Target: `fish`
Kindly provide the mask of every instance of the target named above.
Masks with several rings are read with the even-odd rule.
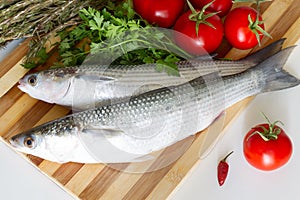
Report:
[[[53,69],[46,70],[26,75],[19,82],[18,88],[32,97],[46,102],[61,105],[77,111],[93,108],[100,105],[104,102],[128,97],[163,87],[181,84],[203,75],[218,71],[220,72],[220,76],[228,75],[240,72],[254,66],[281,50],[285,38],[275,42],[253,54],[243,59],[235,61],[221,60],[217,60],[207,56],[192,60],[177,62],[180,76],[171,76],[163,72],[158,72],[155,68],[155,64],[151,64],[124,66],[112,66],[86,65]]]
[[[237,74],[229,75],[216,79],[218,75],[214,73],[203,75],[185,83],[156,89],[124,99],[84,111],[80,111],[35,127],[14,136],[10,140],[10,144],[18,151],[55,162],[64,163],[68,162],[89,163],[136,163],[151,159],[152,154],[199,132],[210,126],[217,117],[228,108],[238,102],[250,96],[255,96],[262,93],[280,90],[300,85],[300,80],[286,71],[283,67],[294,48],[293,46],[281,50],[257,65]]]

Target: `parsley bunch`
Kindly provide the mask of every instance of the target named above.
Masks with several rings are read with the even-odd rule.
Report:
[[[154,28],[141,18],[132,8],[129,1],[118,4],[110,2],[100,11],[90,7],[86,9],[81,9],[79,13],[82,22],[71,29],[65,30],[58,32],[61,40],[58,44],[59,57],[55,67],[69,66],[73,66],[82,64],[89,54],[96,55],[102,55],[101,58],[109,58],[106,61],[102,60],[99,64],[111,63],[115,65],[126,65],[150,63],[156,63],[156,69],[160,71],[165,71],[169,74],[178,75],[178,71],[176,63],[184,58],[189,58],[190,56],[176,45],[173,42],[168,32]],[[45,59],[45,53],[43,49],[40,53]],[[119,55],[115,59],[109,60],[113,55]],[[27,67],[33,67],[32,63],[27,63]]]

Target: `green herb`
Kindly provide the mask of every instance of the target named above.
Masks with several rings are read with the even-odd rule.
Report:
[[[48,0],[44,1],[38,0],[24,1],[9,0],[0,5],[0,45],[10,40],[22,37],[33,37],[28,54],[23,66],[29,69],[33,68],[46,62],[52,53],[46,51],[45,44],[49,39],[51,33],[55,32],[60,39],[60,42],[53,44],[59,55],[56,62],[53,67],[59,67],[79,65],[89,59],[101,55],[101,62],[96,64],[130,65],[134,64],[155,63],[157,71],[165,71],[169,74],[175,75],[179,75],[176,63],[180,60],[192,57],[173,43],[168,31],[161,31],[153,27],[136,14],[130,0],[120,2],[116,1],[91,1],[93,0],[79,1],[74,0],[68,1],[63,1],[59,0],[53,1]]]
[[[191,56],[175,45],[166,31],[161,31],[154,28],[136,14],[128,2],[124,2],[120,4],[115,4],[110,2],[105,8],[99,11],[90,7],[87,9],[82,9],[79,14],[83,22],[71,30],[65,30],[58,33],[61,38],[59,45],[60,63],[56,63],[55,67],[79,65],[83,62],[88,54],[96,55],[100,55],[102,64],[126,65],[150,63],[156,63],[156,69],[160,71],[165,71],[169,74],[174,75],[179,75],[176,63],[183,58],[188,58]],[[118,57],[112,60],[104,60],[104,58],[111,58],[113,54]]]
[[[39,51],[37,52],[34,60],[32,59],[27,62],[28,63],[23,64],[23,67],[29,69],[36,67],[37,65],[44,64],[47,60],[49,57],[49,56],[46,51],[46,48],[42,47],[41,47]]]
[[[45,42],[49,39],[49,34],[52,32],[56,32],[78,24],[81,20],[78,15],[79,10],[86,7],[91,6],[95,8],[103,8],[104,0],[96,0],[98,1],[88,0],[83,1],[75,0],[66,1],[64,0],[22,0],[9,0],[5,1],[0,1],[0,47],[5,45],[9,41],[20,38],[34,37],[30,45],[30,49],[27,55],[26,63],[30,63],[25,66],[27,67],[36,62],[36,65],[40,64],[40,59],[36,59],[43,50]]]

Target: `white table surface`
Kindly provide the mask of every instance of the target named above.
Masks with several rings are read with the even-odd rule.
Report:
[[[282,200],[297,199],[296,197],[299,193],[300,163],[300,159],[296,159],[300,156],[300,127],[298,126],[300,121],[300,86],[294,88],[282,91],[274,92],[257,96],[235,121],[230,125],[209,155],[198,163],[183,181],[176,191],[171,195],[170,199],[175,200],[188,199],[218,200],[222,199],[227,200],[261,200],[265,199]],[[8,199],[13,200],[22,199],[39,200],[62,199],[67,200],[73,198],[58,186],[1,141],[0,142],[0,181],[1,199]],[[259,112],[263,112],[272,120],[281,120],[285,124],[284,129],[291,138],[293,143],[294,150],[290,161],[284,166],[277,170],[269,172],[260,171],[250,166],[244,159],[242,151],[242,143],[244,135],[252,126],[264,121]],[[219,187],[216,176],[216,168],[219,160],[227,153],[234,149],[234,153],[228,160],[230,167],[228,178],[223,186]],[[300,78],[300,47],[298,46],[294,51],[285,68],[294,75]],[[4,50],[8,52],[16,46],[16,44],[10,44],[12,45]],[[0,62],[5,55],[3,51],[0,51]]]

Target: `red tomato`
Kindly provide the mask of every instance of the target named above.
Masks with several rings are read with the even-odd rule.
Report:
[[[171,27],[176,21],[176,20],[179,16],[184,10],[185,2],[185,0],[133,0],[133,6],[135,10],[141,17],[149,22],[149,23],[158,25],[158,26],[166,28]]]
[[[267,124],[260,124],[250,130],[246,135],[243,142],[243,149],[244,155],[247,161],[253,166],[258,169],[268,171],[276,169],[282,166],[287,163],[290,158],[292,154],[292,143],[290,139],[286,134],[279,126],[275,125],[272,130],[279,129],[278,139],[270,139],[269,141],[265,141],[259,134],[252,134],[257,131],[262,133],[263,131],[262,126],[269,130],[271,125]]]
[[[216,50],[222,41],[223,35],[223,25],[221,20],[219,16],[215,15],[206,19],[206,23],[207,22],[214,26],[214,28],[204,23],[200,23],[197,35],[196,30],[196,22],[189,19],[189,17],[192,13],[192,11],[188,11],[180,16],[174,26],[174,30],[182,33],[189,37],[183,37],[179,34],[175,34],[175,41],[178,45],[189,53],[196,55],[203,55],[207,53],[210,53]],[[206,12],[203,14],[207,14]]]
[[[241,49],[249,49],[255,47],[258,43],[258,41],[257,36],[255,32],[257,32],[260,42],[264,35],[261,31],[258,30],[259,27],[263,29],[264,31],[264,25],[262,22],[262,18],[260,14],[258,18],[259,22],[256,26],[251,27],[248,17],[250,15],[252,21],[255,22],[257,19],[258,12],[253,8],[245,6],[241,6],[243,7],[238,7],[232,10],[227,16],[224,22],[224,26],[225,36],[231,45],[236,48]]]
[[[198,0],[190,0],[190,1],[195,8],[201,9],[206,5],[212,2],[213,1],[213,3],[208,7],[208,11],[215,12],[220,12],[217,14],[221,17],[222,17],[228,14],[228,13],[231,9],[232,5],[232,0]]]

